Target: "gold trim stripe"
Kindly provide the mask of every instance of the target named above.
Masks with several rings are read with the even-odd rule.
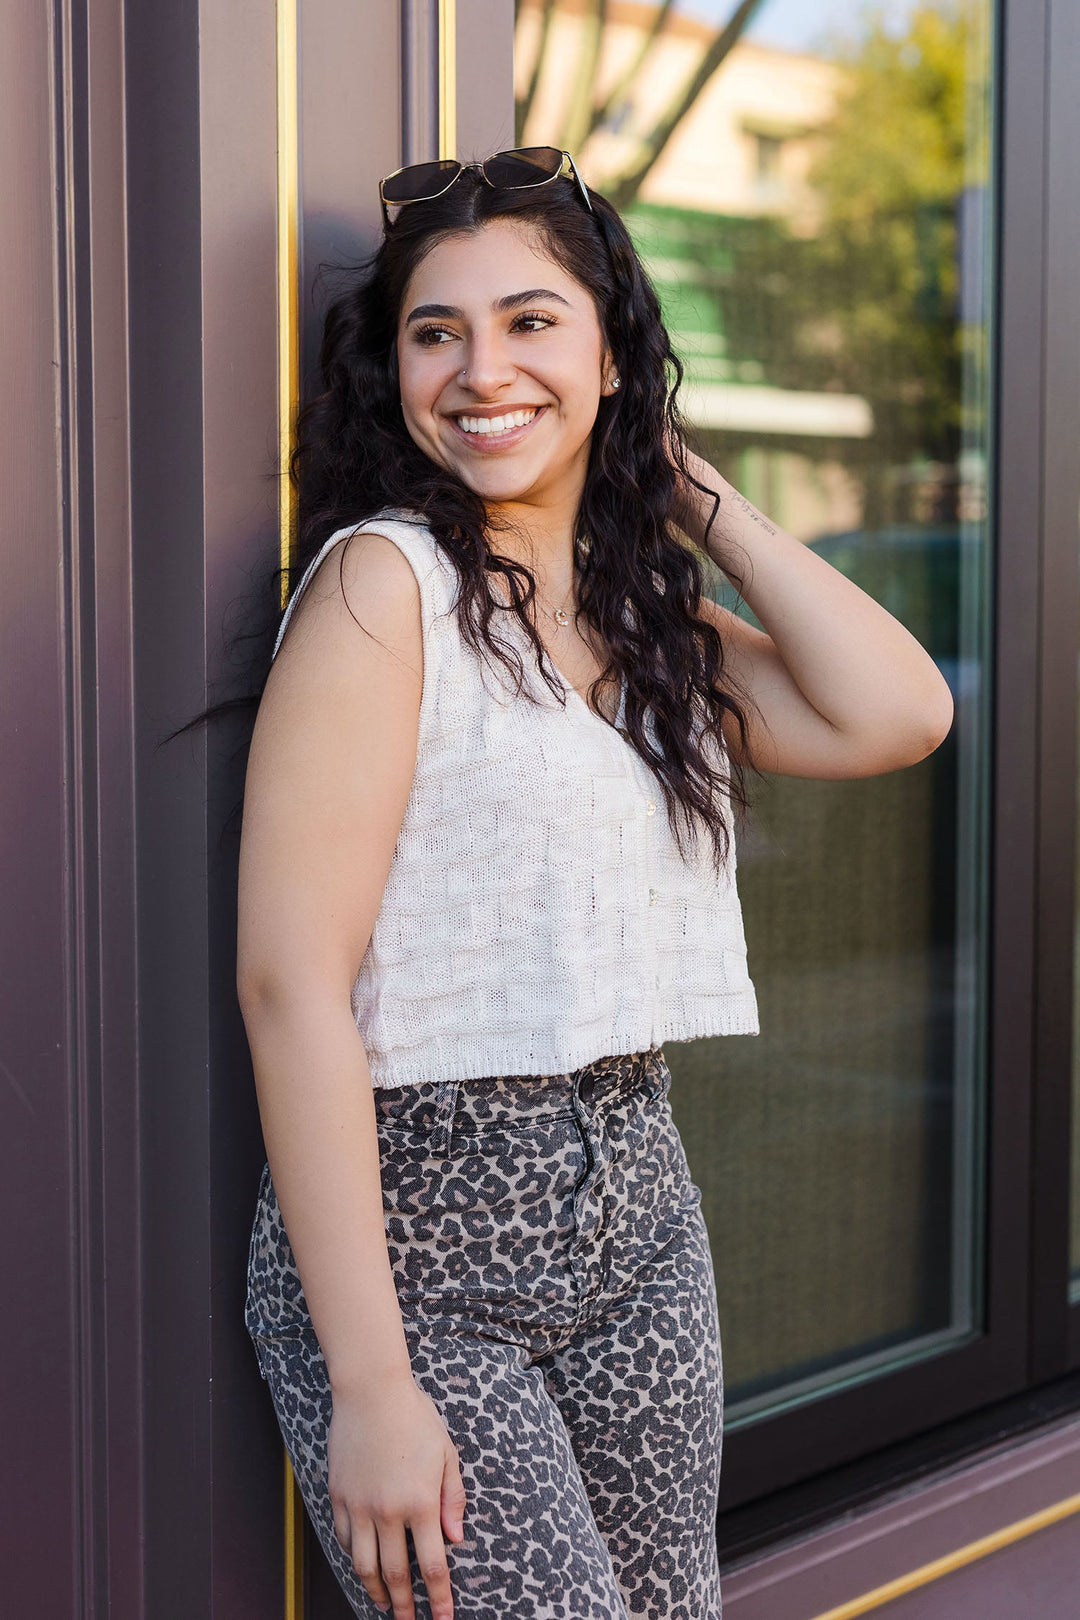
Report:
[[[277,368],[278,458],[279,469],[278,504],[280,562],[282,567],[281,606],[286,606],[296,529],[296,495],[288,470],[299,397],[299,240],[297,0],[276,0],[276,231],[278,343]],[[284,1452],[284,1487],[284,1620],[304,1620],[304,1509],[287,1451]]]
[[[1080,1494],[1077,1494],[988,1535],[858,1597],[815,1617],[815,1620],[853,1620],[905,1595],[1080,1512]]]
[[[304,1620],[304,1529],[305,1515],[302,1501],[287,1451],[284,1451],[284,1620]]]
[[[296,525],[296,496],[288,471],[299,391],[298,202],[298,99],[297,0],[277,0],[277,260],[278,382],[279,531],[282,568],[287,570],[291,567]],[[282,576],[282,608],[287,601],[288,573]]]
[[[456,0],[439,0],[438,15],[438,123],[439,159],[457,157],[456,102]]]

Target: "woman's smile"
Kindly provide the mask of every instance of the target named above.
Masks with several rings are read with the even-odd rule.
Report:
[[[537,407],[526,407],[506,411],[493,416],[488,414],[473,414],[467,411],[456,413],[448,418],[453,427],[456,438],[466,443],[471,450],[488,454],[517,446],[528,435],[547,409],[545,405]]]

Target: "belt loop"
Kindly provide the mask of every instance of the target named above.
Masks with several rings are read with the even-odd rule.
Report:
[[[667,1083],[668,1076],[666,1062],[661,1047],[654,1042],[648,1049],[647,1058],[648,1064],[653,1070],[653,1076],[649,1083],[647,1094],[649,1101],[654,1101],[660,1098]]]
[[[436,1102],[436,1115],[432,1133],[432,1152],[445,1157],[450,1157],[457,1102],[461,1085],[460,1079],[440,1082]]]

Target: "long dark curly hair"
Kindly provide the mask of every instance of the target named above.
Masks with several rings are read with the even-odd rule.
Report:
[[[747,813],[746,767],[728,755],[720,730],[724,713],[732,714],[745,750],[749,696],[726,671],[722,640],[714,625],[697,614],[705,583],[702,555],[684,541],[674,521],[678,475],[696,484],[686,464],[686,426],[676,398],[684,373],[662,320],[660,304],[623,221],[608,200],[590,187],[591,213],[570,178],[523,190],[495,189],[470,167],[441,197],[404,206],[379,244],[328,306],[320,357],[322,390],[300,410],[289,471],[297,487],[299,516],[294,581],[335,530],[362,525],[384,507],[413,512],[425,522],[457,573],[456,611],[461,633],[478,656],[497,658],[509,669],[520,693],[532,698],[518,651],[491,627],[494,613],[508,598],[535,651],[536,668],[558,700],[567,696],[533,623],[536,580],[524,563],[499,554],[500,521],[456,473],[432,461],[413,439],[402,416],[396,342],[404,295],[420,260],[443,238],[480,231],[490,220],[510,218],[529,231],[545,253],[590,292],[621,388],[599,402],[575,532],[579,610],[605,663],[587,698],[596,711],[602,691],[626,683],[625,736],[659,781],[674,837],[683,857],[705,829],[717,871],[730,854],[723,799]],[[262,696],[268,661],[256,694],[204,712],[198,719]],[[503,575],[506,591],[496,598],[490,580]]]

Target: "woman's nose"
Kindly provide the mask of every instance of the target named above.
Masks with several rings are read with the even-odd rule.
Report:
[[[476,395],[485,397],[496,392],[500,387],[513,380],[516,370],[505,343],[498,334],[473,335],[469,341],[461,378],[462,383]]]

